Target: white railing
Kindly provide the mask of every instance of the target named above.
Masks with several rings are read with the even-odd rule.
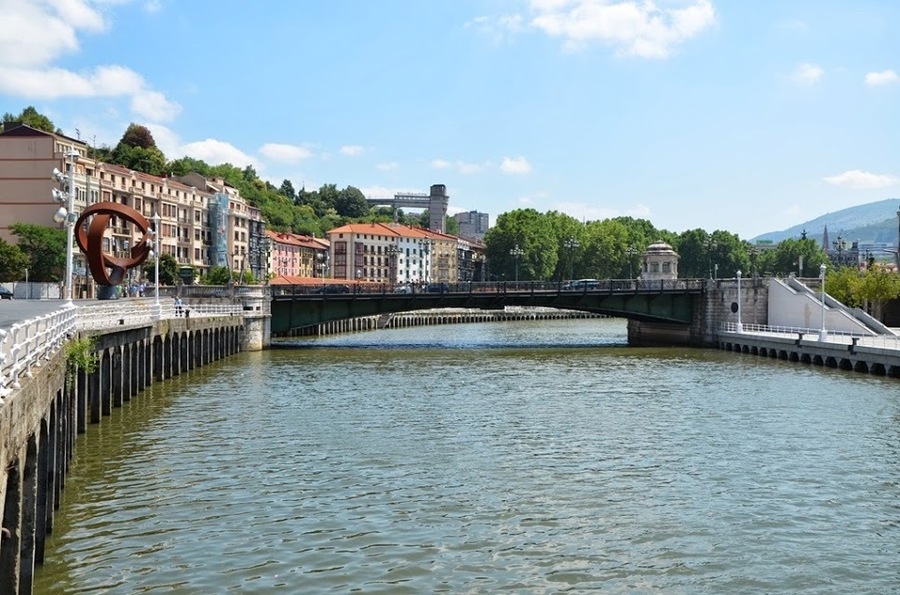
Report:
[[[0,403],[15,390],[21,387],[20,380],[23,376],[30,378],[32,374],[32,369],[41,366],[43,362],[49,360],[53,353],[62,347],[66,340],[74,333],[76,324],[76,308],[65,307],[54,312],[14,324],[8,329],[0,329]]]
[[[157,306],[155,298],[117,300],[103,303],[94,302],[78,304],[73,307],[63,307],[51,313],[16,323],[7,329],[0,329],[0,406],[11,393],[21,387],[20,381],[22,377],[31,378],[33,368],[39,367],[53,355],[76,331],[112,329],[121,326],[140,324],[150,324],[155,321],[189,316],[238,316],[244,312],[241,304],[186,303],[178,310],[173,299],[162,299]]]
[[[853,333],[845,331],[826,329],[824,342],[848,345],[855,343],[856,345],[896,350],[900,350],[900,337],[894,335]],[[817,329],[801,327],[775,326],[744,323],[740,332],[746,334],[789,336],[796,338],[802,335],[809,340],[822,340],[822,329]],[[732,322],[722,323],[722,332],[731,333],[738,333],[737,324]]]

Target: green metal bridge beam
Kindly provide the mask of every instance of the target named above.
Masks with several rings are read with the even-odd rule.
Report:
[[[693,321],[694,297],[700,291],[686,290],[682,292],[636,292],[628,294],[619,293],[571,292],[447,293],[439,294],[344,294],[313,296],[276,297],[272,303],[271,329],[274,336],[283,335],[295,329],[313,326],[332,321],[384,314],[441,308],[458,308],[496,310],[507,306],[546,307],[575,310],[626,318],[690,325]]]

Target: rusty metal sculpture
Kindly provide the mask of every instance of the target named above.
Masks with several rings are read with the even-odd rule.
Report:
[[[76,223],[76,241],[80,249],[86,254],[92,277],[98,285],[111,287],[122,283],[128,270],[139,266],[149,257],[150,249],[147,240],[152,233],[148,219],[131,207],[113,202],[101,202],[87,207],[81,214]],[[112,256],[103,252],[103,239],[112,217],[132,223],[143,233],[142,239],[133,245],[130,252],[130,258]],[[84,223],[88,218],[92,218],[86,232]]]

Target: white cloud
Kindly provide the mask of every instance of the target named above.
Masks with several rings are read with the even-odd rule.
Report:
[[[385,163],[377,164],[376,167],[378,170],[385,171],[393,171],[399,169],[399,164],[395,162]]]
[[[294,145],[273,143],[266,143],[260,149],[260,153],[265,157],[273,161],[284,163],[298,163],[312,156],[312,152],[303,147]]]
[[[815,84],[820,81],[824,74],[824,70],[817,65],[808,63],[800,63],[794,71],[793,79],[797,82],[802,84],[811,85]]]
[[[229,163],[237,167],[243,168],[249,165],[258,170],[260,165],[257,159],[244,153],[229,143],[212,138],[186,144],[181,147],[181,152],[185,155],[193,158],[202,160],[209,164],[220,164]]]
[[[167,122],[175,119],[181,111],[181,106],[176,103],[171,102],[161,93],[154,91],[147,91],[133,95],[131,101],[131,108],[133,112],[151,121],[158,122]]]
[[[874,189],[883,188],[900,184],[900,178],[887,174],[876,174],[859,170],[849,170],[840,174],[824,178],[824,181],[831,185],[855,189]]]
[[[870,86],[881,86],[900,82],[900,76],[893,70],[885,70],[878,72],[870,72],[865,75],[865,83]]]
[[[466,28],[475,29],[480,33],[491,37],[496,44],[500,44],[511,41],[514,35],[521,32],[525,29],[524,17],[519,14],[500,15],[495,19],[485,16],[479,16],[468,22],[463,26]]]
[[[361,155],[364,151],[364,147],[357,145],[345,145],[340,148],[341,155],[350,156],[356,156]]]
[[[180,106],[151,88],[139,73],[120,65],[97,65],[77,72],[54,66],[61,57],[79,52],[79,35],[100,33],[107,29],[107,24],[101,12],[96,9],[97,3],[84,0],[0,0],[3,25],[0,29],[0,93],[26,99],[54,99],[66,97],[99,98],[130,98],[130,107],[139,117],[163,121],[171,120],[181,111]]]
[[[435,159],[431,161],[431,166],[436,169],[454,169],[459,173],[463,175],[470,175],[484,171],[490,164],[479,164],[460,161],[453,162],[442,159]]]
[[[621,209],[607,208],[585,203],[564,202],[560,202],[553,205],[553,209],[567,214],[579,220],[586,221],[596,221],[623,216],[628,216],[636,218],[650,219],[652,209],[640,204],[627,208]]]
[[[716,13],[711,0],[696,0],[681,8],[661,8],[651,1],[628,0],[613,2],[606,0],[533,0],[530,7],[534,16],[530,24],[552,37],[562,38],[565,49],[575,50],[595,41],[614,47],[619,55],[647,58],[667,58],[672,52],[674,47],[698,35],[716,22]]]
[[[518,175],[531,173],[532,167],[524,157],[520,157],[512,158],[504,157],[501,164],[500,168],[504,173]]]

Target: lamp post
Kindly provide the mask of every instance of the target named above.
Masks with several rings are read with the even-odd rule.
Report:
[[[421,250],[422,257],[423,279],[426,284],[429,282],[430,265],[429,254],[434,241],[430,239],[424,239],[422,243]]]
[[[392,245],[387,248],[389,264],[390,285],[392,289],[396,281],[398,268],[397,265],[398,254],[400,251],[399,247],[395,245]]]
[[[824,263],[820,265],[820,275],[822,287],[822,308],[821,327],[819,340],[824,342],[827,338],[827,333],[825,325],[825,301],[826,297],[825,286],[825,280],[826,266]]]
[[[154,272],[155,291],[154,314],[156,319],[161,319],[161,309],[159,285],[160,285],[159,268],[160,256],[160,216],[158,212],[155,212],[152,218],[154,225],[154,253],[155,257]]]
[[[742,273],[740,269],[736,271],[737,287],[737,317],[736,332],[743,332],[743,327],[741,317],[741,277]]]
[[[712,256],[712,251],[718,246],[710,234],[707,241],[708,270],[709,278],[713,279]]]
[[[633,259],[637,252],[634,247],[634,246],[630,246],[626,251],[628,261],[629,275],[629,279],[634,279],[633,272]]]
[[[518,269],[519,259],[524,253],[524,251],[517,243],[514,248],[510,249],[510,255],[514,257],[515,263],[515,281],[518,285]]]
[[[574,252],[580,245],[578,241],[574,237],[570,237],[564,241],[564,246],[567,250],[569,255],[570,269],[570,274],[569,276],[570,280],[574,278]]]
[[[74,229],[76,218],[74,211],[75,185],[75,164],[78,153],[74,150],[69,150],[65,154],[69,161],[69,167],[68,176],[54,168],[52,176],[55,181],[66,185],[65,190],[53,189],[51,194],[58,202],[65,204],[59,208],[53,216],[53,220],[58,223],[65,223],[66,229],[66,252],[65,303],[65,307],[73,307],[72,296],[72,280],[74,265]]]
[[[843,240],[842,235],[839,234],[838,238],[833,243],[834,248],[837,252],[837,266],[843,266],[843,250],[844,244]]]

